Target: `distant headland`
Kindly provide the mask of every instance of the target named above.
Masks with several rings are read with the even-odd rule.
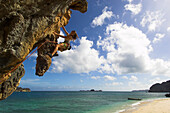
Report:
[[[151,86],[149,90],[149,92],[170,92],[170,80],[168,80],[168,81],[160,83],[157,83]]]
[[[16,91],[14,92],[30,92],[32,91],[28,88],[17,87]]]

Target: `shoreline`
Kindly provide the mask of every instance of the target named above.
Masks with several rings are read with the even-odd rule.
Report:
[[[149,100],[141,101],[137,102],[131,105],[131,107],[127,109],[122,111],[121,110],[117,113],[169,113],[170,109],[169,104],[170,106],[170,98],[160,98],[158,99]]]

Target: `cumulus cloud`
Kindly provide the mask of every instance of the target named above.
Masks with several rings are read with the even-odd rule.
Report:
[[[134,1],[132,0],[126,0],[130,3],[132,3]]]
[[[140,23],[142,27],[143,27],[147,26],[149,31],[155,31],[156,29],[156,28],[160,27],[165,20],[164,18],[164,14],[160,11],[150,12],[152,11],[146,11],[146,12],[143,17],[142,21]]]
[[[126,76],[122,76],[122,79],[128,79],[128,77]]]
[[[169,28],[168,26],[167,31],[170,32],[170,27]]]
[[[165,35],[166,34],[162,34],[158,33],[154,36],[156,37],[153,39],[153,43],[156,43],[160,41]]]
[[[73,73],[88,73],[92,71],[96,71],[99,66],[100,68],[100,66],[102,62],[102,57],[99,57],[99,52],[93,48],[92,49],[93,43],[93,41],[90,41],[86,39],[88,37],[82,37],[80,41],[80,45],[75,47],[76,48],[68,51],[65,51],[59,54],[59,56],[54,58],[52,64],[52,72],[57,72],[57,73],[65,71]]]
[[[115,24],[108,25],[106,29],[106,32],[108,35],[109,36],[103,39],[104,40],[100,39],[99,40],[97,44],[102,47],[103,51],[107,51],[107,56],[105,64],[102,65],[101,68],[104,72],[111,73],[116,73],[120,74],[133,73],[137,72],[146,71],[145,63],[147,63],[149,58],[148,55],[152,48],[149,40],[143,32],[138,29],[132,26],[127,26],[126,24],[120,23],[113,23]]]
[[[156,77],[154,78],[150,80],[149,79],[150,86],[157,83],[161,83],[167,81],[167,79],[161,79],[160,77]]]
[[[152,84],[158,83],[162,83],[160,81],[162,80],[158,77],[155,78],[148,81]]]
[[[103,77],[105,80],[110,80],[111,81],[116,80],[116,78],[112,76],[106,75]]]
[[[106,37],[102,38],[104,37],[99,36],[97,43],[98,48],[106,53],[106,57],[100,56],[99,55],[99,51],[93,48],[93,41],[87,40],[87,37],[82,37],[80,40],[80,45],[76,46],[72,49],[71,50],[60,53],[58,57],[53,58],[54,61],[52,63],[52,68],[51,72],[55,72],[57,73],[65,71],[67,72],[74,73],[88,73],[93,71],[97,71],[101,73],[112,74],[116,74],[120,75],[123,74],[146,73],[153,75],[164,75],[169,76],[170,70],[170,61],[165,61],[162,59],[152,59],[149,55],[153,50],[151,43],[151,42],[143,32],[137,28],[133,26],[129,26],[123,23],[119,23],[115,22],[114,24],[111,24],[106,27]],[[92,77],[92,79],[95,79],[114,80],[114,78],[107,75],[103,77]],[[157,34],[157,41],[160,37],[164,37],[163,36],[162,34]],[[131,79],[135,80],[135,76],[128,79]],[[127,78],[124,77],[124,79],[127,79]]]
[[[64,38],[60,37],[56,40],[58,40],[58,43],[63,42],[64,42]],[[59,34],[64,36],[64,34],[61,30],[60,32],[61,33]]]
[[[112,81],[116,80],[116,78],[112,76],[106,75],[102,77],[100,76],[92,76],[89,78],[96,80],[100,79],[104,79],[106,81]]]
[[[30,56],[33,57],[38,57],[37,53],[34,53]]]
[[[132,90],[141,90],[148,89],[150,86],[150,84],[146,83],[145,84],[138,81],[129,81],[128,84],[128,88]]]
[[[165,61],[162,59],[153,59],[152,58],[151,63],[152,69],[151,67],[152,71],[152,75],[161,75],[170,76],[170,61]]]
[[[92,79],[96,80],[102,78],[99,76],[91,76],[91,80]]]
[[[138,78],[137,77],[132,75],[130,78],[131,81],[136,81],[134,82],[138,81]]]
[[[101,49],[107,53],[107,55],[103,63],[100,67],[100,71],[102,72],[109,73],[116,73],[120,75],[123,74],[142,73],[148,73],[154,75],[164,75],[169,76],[168,73],[170,73],[170,71],[168,71],[170,67],[170,61],[165,61],[162,59],[151,59],[149,55],[153,50],[151,43],[151,42],[143,32],[137,28],[133,26],[128,26],[122,23],[118,23],[114,22],[116,23],[107,26],[106,31],[107,37],[105,38],[100,37],[97,43],[97,46],[103,48]]]
[[[121,82],[113,82],[111,83],[107,83],[104,85],[109,86],[119,86],[124,84]]]
[[[133,1],[129,0],[129,4],[127,4],[123,7],[125,7],[125,10],[127,10],[131,11],[133,15],[136,15],[140,13],[142,9],[142,4],[141,3],[137,4],[132,4],[131,2]]]
[[[110,19],[110,18],[115,16],[112,11],[108,11],[108,7],[107,6],[102,10],[102,14],[97,17],[94,18],[91,24],[93,26],[91,27],[102,26],[104,23],[106,18]]]

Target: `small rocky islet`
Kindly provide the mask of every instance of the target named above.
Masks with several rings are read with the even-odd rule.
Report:
[[[17,92],[31,92],[31,90],[32,89],[28,88],[16,87],[18,88],[14,91]]]

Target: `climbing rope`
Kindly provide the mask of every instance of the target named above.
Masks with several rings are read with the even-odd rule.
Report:
[[[6,74],[8,75],[5,75],[5,76],[1,81],[0,79],[0,84],[2,80],[3,81],[4,80],[6,76],[10,76],[9,77],[11,76],[10,72],[11,74],[14,70],[15,72],[15,68],[16,69],[26,60],[34,54],[32,53],[34,53],[39,49],[46,43],[48,42],[55,43],[56,45],[57,42],[47,40],[39,46],[38,47],[37,49],[36,49],[29,55],[21,62],[10,71]],[[48,28],[46,28],[43,33],[44,36],[45,34],[44,33],[46,32]],[[12,93],[12,89],[11,88],[9,92],[10,92],[11,95]],[[60,19],[61,21],[61,18]],[[61,22],[60,21],[60,23],[61,23]]]
[[[11,73],[15,70],[26,60],[34,54],[32,53],[34,53],[39,49],[46,43],[49,42],[57,44],[56,43],[58,42],[54,42],[52,41],[47,40],[44,42],[39,46],[38,47],[37,49],[36,49],[29,55],[21,62],[17,65],[10,71],[6,74],[8,75],[5,75],[5,77],[1,80],[0,81],[0,82],[4,80],[6,76],[9,76],[10,77],[11,76],[10,73]]]
[[[44,42],[39,46],[38,47],[37,49],[36,49],[29,55],[21,62],[17,65],[3,77],[4,78],[0,80],[0,84],[2,80],[3,81],[7,75],[8,76],[10,77],[11,76],[10,72],[11,73],[17,69],[23,62],[33,55],[33,53],[34,53],[39,49],[46,43],[48,42],[55,43],[56,45],[57,42],[47,40]],[[46,28],[43,33],[44,34],[47,30],[49,28]],[[61,18],[60,19],[61,21]],[[61,25],[61,22],[60,23]]]

